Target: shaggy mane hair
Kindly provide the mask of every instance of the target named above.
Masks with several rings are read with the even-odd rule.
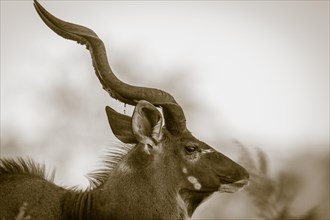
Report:
[[[54,181],[55,174],[55,170],[50,171],[52,172],[47,172],[46,169],[45,164],[39,164],[34,161],[30,158],[24,159],[20,157],[13,159],[0,159],[0,175],[7,174],[22,174],[34,176],[40,178],[45,179],[52,182]]]
[[[51,170],[51,172],[47,172],[45,164],[40,164],[36,162],[31,158],[23,159],[22,157],[18,157],[15,159],[0,159],[0,175],[7,174],[23,174],[33,176],[44,179],[51,182],[54,182],[55,174],[55,170]],[[132,148],[134,145],[121,144],[107,150],[106,155],[102,157],[102,167],[86,175],[86,177],[90,184],[87,190],[91,190],[103,184],[108,178],[110,173],[113,169]],[[78,186],[69,187],[70,190],[81,191]]]
[[[113,169],[122,159],[134,146],[135,145],[127,144],[116,144],[118,145],[114,147],[107,150],[105,156],[102,157],[102,167],[94,171],[93,171],[86,175],[86,177],[89,181],[90,184],[89,189],[93,189],[98,187],[104,183],[108,178],[110,173]]]

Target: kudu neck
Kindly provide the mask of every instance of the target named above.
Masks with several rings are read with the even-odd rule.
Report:
[[[84,192],[68,192],[64,204],[69,214],[65,219],[162,219],[184,219],[188,218],[187,207],[180,193],[180,186],[173,184],[173,169],[168,169],[172,164],[171,160],[167,160],[163,167],[158,167],[154,165],[157,158],[150,159],[150,155],[139,152],[140,149],[136,146],[123,158],[109,174],[108,179],[98,187],[92,190]]]
[[[149,159],[150,155],[136,153],[136,155],[127,155],[116,167],[110,174],[108,180],[101,186],[93,191],[93,195],[96,209],[99,214],[98,219],[186,219],[187,213],[184,203],[179,194],[179,187],[174,185],[172,180],[168,177],[172,176],[166,173],[167,169],[163,168],[161,173],[156,169],[160,169],[154,166],[153,161]],[[130,154],[134,154],[134,151],[140,150],[136,147]]]
[[[93,198],[92,191],[87,190],[89,191],[69,191],[65,196],[62,208],[63,208],[63,212],[62,219],[69,220],[73,219],[80,220],[90,220],[95,219],[95,216],[92,210],[93,210]]]

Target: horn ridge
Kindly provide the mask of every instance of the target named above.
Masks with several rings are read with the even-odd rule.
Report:
[[[171,94],[159,89],[135,86],[125,83],[118,79],[111,69],[108,60],[105,47],[103,42],[94,31],[86,27],[64,21],[54,16],[41,6],[37,0],[34,0],[34,6],[37,12],[46,25],[56,33],[66,39],[72,40],[84,45],[90,52],[95,73],[102,85],[104,90],[108,92],[112,98],[116,99],[127,104],[136,105],[138,101],[145,100],[153,104],[158,107],[162,107],[163,109],[165,121],[165,125],[168,130],[173,133],[179,133],[182,131],[187,131],[186,126],[184,113],[182,109]]]

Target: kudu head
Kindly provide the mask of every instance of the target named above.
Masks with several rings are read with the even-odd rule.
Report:
[[[135,145],[118,163],[109,177],[113,181],[115,173],[119,175],[126,176],[137,174],[137,178],[144,178],[156,181],[160,190],[171,190],[182,199],[187,213],[191,215],[197,206],[208,196],[215,192],[234,192],[240,189],[248,183],[249,174],[245,169],[227,157],[193,136],[186,126],[186,120],[183,109],[169,93],[158,89],[140,87],[127,84],[119,80],[112,71],[109,65],[104,44],[94,31],[85,27],[60,20],[49,13],[35,0],[34,5],[39,15],[48,27],[61,36],[85,45],[91,54],[95,72],[104,89],[109,93],[111,97],[127,104],[135,106],[132,117],[117,112],[110,107],[106,107],[106,111],[111,128],[116,137],[123,143]],[[102,187],[106,187],[106,181]]]

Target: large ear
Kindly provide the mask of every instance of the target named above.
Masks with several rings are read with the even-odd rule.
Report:
[[[137,139],[135,137],[133,133],[131,124],[132,120],[131,117],[128,116],[117,112],[113,109],[108,106],[106,106],[106,112],[110,126],[112,130],[112,131],[117,138],[124,143],[129,143],[134,144],[132,143],[137,143]]]
[[[132,121],[132,127],[133,133],[137,141],[144,144],[149,147],[153,147],[155,144],[159,143],[162,137],[162,127],[163,121],[162,116],[155,106],[150,103],[146,101],[139,101],[134,110]]]

